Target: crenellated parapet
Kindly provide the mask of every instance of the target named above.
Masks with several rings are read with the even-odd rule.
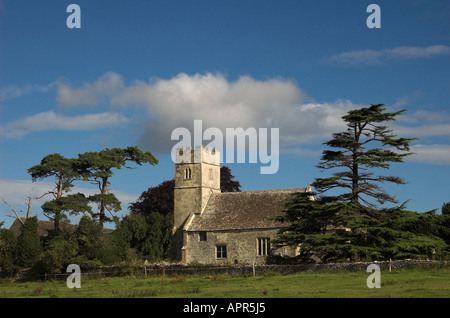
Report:
[[[176,148],[176,158],[175,164],[185,163],[205,163],[217,165],[220,165],[220,152],[217,150],[210,147],[206,147],[206,148],[202,145],[197,145],[193,150],[191,146],[181,147]]]

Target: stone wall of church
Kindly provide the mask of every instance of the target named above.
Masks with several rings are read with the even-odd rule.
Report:
[[[259,242],[258,239],[270,238],[272,241],[276,236],[278,229],[257,229],[253,230],[237,230],[227,231],[197,232],[185,232],[184,259],[186,263],[213,264],[218,265],[253,264],[261,265],[266,263],[267,256],[263,255],[259,255],[258,246]],[[289,248],[277,249],[272,248],[269,253],[278,255],[295,256],[295,251]],[[226,257],[223,257],[223,246],[226,246]]]

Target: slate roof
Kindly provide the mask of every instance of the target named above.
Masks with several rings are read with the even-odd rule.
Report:
[[[278,216],[283,214],[284,204],[291,194],[298,192],[305,192],[308,188],[294,188],[292,189],[262,190],[258,191],[235,192],[231,192],[212,194],[209,199],[203,213],[191,215],[185,227],[186,231],[208,231],[231,230],[265,229],[272,228],[280,228],[286,226],[282,223],[266,219],[273,217]]]

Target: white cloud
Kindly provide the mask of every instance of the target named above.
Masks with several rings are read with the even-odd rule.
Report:
[[[58,96],[65,96],[65,103],[72,106],[78,103],[93,104],[107,97],[116,110],[120,107],[139,107],[146,110],[147,116],[141,137],[142,144],[153,149],[169,149],[175,142],[170,140],[171,132],[178,127],[187,127],[192,133],[194,119],[202,119],[203,128],[216,127],[225,132],[225,128],[280,128],[280,136],[282,145],[313,142],[329,136],[334,130],[343,128],[340,118],[347,110],[358,107],[347,101],[338,101],[334,103],[306,103],[309,99],[302,91],[295,82],[287,79],[277,78],[258,80],[248,76],[242,76],[235,81],[229,81],[221,74],[196,74],[192,76],[182,73],[170,79],[153,79],[149,82],[136,81],[125,87],[122,79],[118,74],[107,73],[92,84],[85,84],[80,88],[64,86],[64,92],[59,91]],[[86,92],[87,98],[79,97]]]
[[[419,110],[409,114],[410,113],[405,113],[399,116],[397,123],[391,125],[397,135],[407,137],[413,137],[418,138],[438,136],[450,136],[450,114],[446,111],[443,110],[439,111]]]
[[[411,147],[411,151],[416,154],[409,156],[407,160],[423,163],[432,164],[446,165],[450,165],[450,145],[443,145],[441,144],[427,145],[418,144]]]
[[[93,114],[80,115],[71,117],[56,113],[52,110],[25,117],[19,118],[18,120],[6,124],[2,127],[0,127],[0,136],[4,136],[8,138],[20,138],[32,132],[55,130],[80,131],[102,129],[122,124],[128,122],[127,118],[120,114],[115,112],[108,112]]]
[[[384,61],[392,59],[406,59],[429,58],[444,55],[450,55],[450,47],[445,45],[433,45],[435,46],[422,47],[402,46],[389,49],[371,50],[361,50],[344,52],[327,58],[326,61],[339,63],[360,64],[378,64]]]
[[[225,132],[226,128],[280,128],[281,145],[303,144],[320,140],[329,136],[333,131],[344,128],[340,118],[347,110],[358,107],[347,101],[339,101],[332,103],[313,103],[292,80],[280,78],[270,78],[263,80],[257,80],[249,76],[242,76],[231,82],[221,74],[212,73],[189,75],[182,73],[169,79],[152,79],[147,82],[137,80],[127,85],[121,76],[109,71],[91,83],[85,83],[77,87],[59,80],[54,82],[57,88],[57,102],[62,107],[88,106],[94,107],[106,102],[116,111],[97,114],[87,114],[69,117],[52,110],[21,118],[0,126],[0,136],[5,136],[9,138],[22,137],[32,132],[54,130],[64,130],[75,131],[99,129],[119,125],[128,121],[120,112],[131,107],[136,107],[145,111],[144,116],[135,117],[141,119],[141,144],[154,150],[167,150],[177,142],[170,139],[173,130],[178,127],[186,127],[192,132],[194,119],[202,119],[203,128],[216,127]],[[18,96],[29,89],[18,89],[17,93],[5,91],[5,95]]]
[[[419,138],[439,136],[450,136],[450,124],[423,124],[419,126],[408,126],[392,125],[395,133],[399,136],[414,138]]]
[[[51,111],[20,119],[1,128],[0,135],[19,136],[35,131],[54,129],[77,130],[99,129],[124,123],[128,121],[120,112],[137,110],[139,114],[138,121],[133,126],[141,139],[141,145],[153,151],[167,151],[178,142],[171,140],[171,133],[175,128],[186,127],[193,135],[193,124],[195,119],[202,119],[203,130],[211,127],[219,128],[225,134],[226,128],[280,128],[280,146],[299,146],[304,150],[295,152],[300,155],[311,155],[315,152],[306,151],[305,145],[319,143],[331,138],[332,133],[347,129],[341,118],[348,110],[363,107],[346,100],[324,103],[313,102],[303,92],[295,82],[288,79],[274,78],[258,80],[248,76],[242,76],[232,82],[219,73],[215,74],[210,73],[189,75],[182,73],[168,79],[153,78],[148,81],[136,80],[128,84],[119,74],[108,72],[91,83],[85,83],[78,87],[58,83],[57,97],[62,106],[79,106],[88,105],[92,107],[105,103],[114,108],[115,112],[82,115],[69,118]],[[392,126],[397,135],[407,137],[450,136],[450,116],[444,111],[419,110],[415,112],[402,114]],[[394,108],[402,105],[415,98],[420,98],[422,93],[417,91],[411,95],[400,99]],[[393,50],[398,55],[407,55],[403,50]]]
[[[47,85],[26,85],[21,87],[12,85],[10,86],[5,86],[0,88],[0,102],[30,94],[36,92],[44,93],[47,92],[57,86],[56,82],[54,82]]]
[[[301,157],[307,156],[305,157],[320,157],[322,153],[322,150],[315,150],[304,148],[287,148],[283,149],[279,152],[286,154],[294,154]]]
[[[68,84],[58,80],[57,101],[59,105],[68,107],[73,106],[95,106],[102,102],[107,101],[118,93],[124,86],[124,82],[121,76],[113,72],[107,72],[96,81],[93,83],[84,83],[81,88],[74,89]]]

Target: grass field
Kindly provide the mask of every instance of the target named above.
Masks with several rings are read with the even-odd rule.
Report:
[[[205,275],[185,276],[146,277],[141,276],[107,277],[91,279],[82,278],[80,289],[68,289],[65,280],[41,282],[18,282],[11,279],[0,280],[0,297],[21,297],[94,298],[124,298],[137,297],[194,298],[198,297],[205,298],[320,298],[364,298],[368,297],[391,298],[415,297],[424,298],[450,298],[450,268],[434,269],[403,269],[390,272],[381,270],[381,288],[367,288],[366,281],[370,274],[363,271],[333,271],[305,272],[286,274],[273,273],[260,276],[231,276],[227,275],[209,276]]]

